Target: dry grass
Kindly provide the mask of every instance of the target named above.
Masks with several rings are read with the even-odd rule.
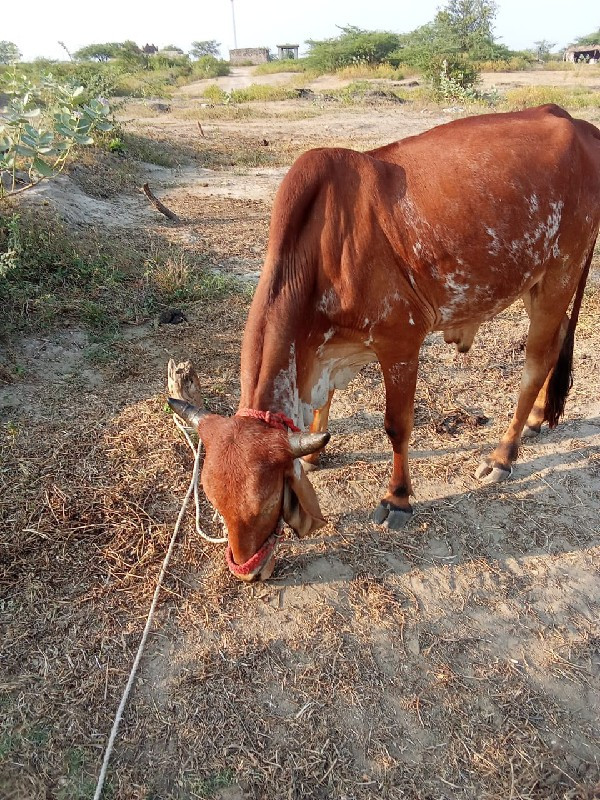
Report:
[[[499,438],[512,408],[523,361],[524,312],[516,306],[482,328],[471,355],[457,356],[435,335],[423,349],[412,450],[418,502],[411,527],[399,534],[379,529],[367,517],[388,478],[390,454],[383,428],[383,394],[379,369],[369,366],[333,404],[332,437],[323,468],[313,479],[329,524],[319,539],[286,542],[272,582],[251,588],[235,582],[226,569],[221,548],[199,543],[189,518],[172,560],[154,629],[115,749],[106,796],[117,800],[212,798],[340,798],[400,800],[590,800],[600,796],[599,731],[600,650],[598,417],[600,293],[594,273],[578,328],[576,380],[565,424],[525,448],[511,483],[480,488],[471,477],[480,456]],[[0,645],[0,795],[13,800],[90,798],[107,737],[192,464],[186,445],[178,439],[163,407],[164,369],[169,355],[197,360],[208,407],[224,415],[237,406],[239,345],[248,300],[231,295],[187,305],[189,324],[135,330],[124,340],[119,370],[60,376],[43,343],[10,342],[11,364],[22,363],[26,377],[1,378],[0,611],[4,632]],[[185,218],[207,265],[252,269],[266,243],[268,209],[265,203],[173,193],[168,203]],[[154,278],[171,293],[188,281],[189,263],[183,259],[166,265]],[[236,147],[234,133],[223,137],[223,149]],[[212,526],[210,509],[203,507],[205,526]]]

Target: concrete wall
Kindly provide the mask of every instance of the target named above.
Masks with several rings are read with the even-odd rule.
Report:
[[[229,60],[232,65],[247,63],[258,64],[268,62],[269,52],[268,48],[244,48],[242,49],[229,50]]]

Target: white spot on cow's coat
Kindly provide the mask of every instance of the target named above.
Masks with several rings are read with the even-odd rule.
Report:
[[[295,343],[290,346],[289,362],[287,367],[283,368],[274,379],[273,386],[273,399],[275,407],[281,409],[285,414],[291,418],[298,427],[304,427],[304,415],[301,411],[297,383],[297,375],[296,354]]]
[[[531,216],[538,211],[539,207],[539,202],[536,194],[534,192],[529,199],[529,203],[530,215]]]
[[[321,356],[323,354],[325,346],[329,340],[336,334],[336,329],[332,327],[332,328],[325,332],[322,344],[317,348],[317,356]]]
[[[486,227],[486,231],[492,240],[490,247],[487,251],[492,255],[497,255],[500,250],[500,240],[497,233],[494,229],[490,227]]]
[[[470,284],[460,277],[465,277],[464,273],[456,272],[457,273],[445,275],[445,285],[448,291],[448,298],[446,303],[440,307],[439,311],[441,321],[445,323],[451,321],[457,310],[464,308],[469,298]]]
[[[516,263],[521,262],[525,256],[536,265],[540,264],[542,260],[559,254],[558,241],[559,231],[564,204],[562,200],[549,202],[550,211],[545,220],[540,222],[533,230],[525,232],[521,239],[514,239],[508,247],[510,257]]]
[[[323,294],[317,306],[318,310],[326,314],[334,312],[338,307],[338,298],[333,288],[330,288]]]

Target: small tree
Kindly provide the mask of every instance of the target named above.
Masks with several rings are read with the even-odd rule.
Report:
[[[600,43],[600,28],[592,33],[577,38],[574,43],[580,45],[594,45]]]
[[[5,41],[0,41],[0,64],[5,65],[9,65],[18,62],[21,58],[21,53],[18,48],[17,45],[12,42],[4,40]]]
[[[190,54],[194,59],[198,59],[204,56],[211,56],[218,59],[220,55],[220,46],[222,45],[215,40],[203,40],[201,41],[193,41],[191,47]]]
[[[539,41],[534,42],[534,51],[537,61],[542,62],[546,62],[549,58],[552,50],[557,44],[544,39]]]
[[[113,58],[117,57],[122,46],[120,43],[112,43],[90,44],[78,50],[73,54],[75,59],[83,61],[96,61],[102,63],[106,62]]]
[[[366,31],[353,26],[341,27],[341,34],[337,37],[324,40],[306,40],[309,47],[308,61],[320,70],[335,70],[355,64],[377,64],[385,62],[392,53],[398,48],[401,36],[392,32],[372,31]]]
[[[117,58],[127,70],[145,69],[148,65],[148,57],[133,40],[128,40],[119,45],[117,52]]]
[[[493,32],[493,25],[497,11],[497,4],[492,0],[449,0],[445,8],[440,10],[435,17],[434,24],[438,29],[439,35],[446,40],[447,50],[467,54],[473,58],[487,58],[492,54],[494,45]]]

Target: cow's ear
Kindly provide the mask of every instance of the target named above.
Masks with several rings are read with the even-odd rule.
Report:
[[[296,533],[300,538],[304,537],[326,525],[326,521],[322,514],[316,494],[299,462],[295,460],[286,474],[284,486],[283,517],[285,521]]]

